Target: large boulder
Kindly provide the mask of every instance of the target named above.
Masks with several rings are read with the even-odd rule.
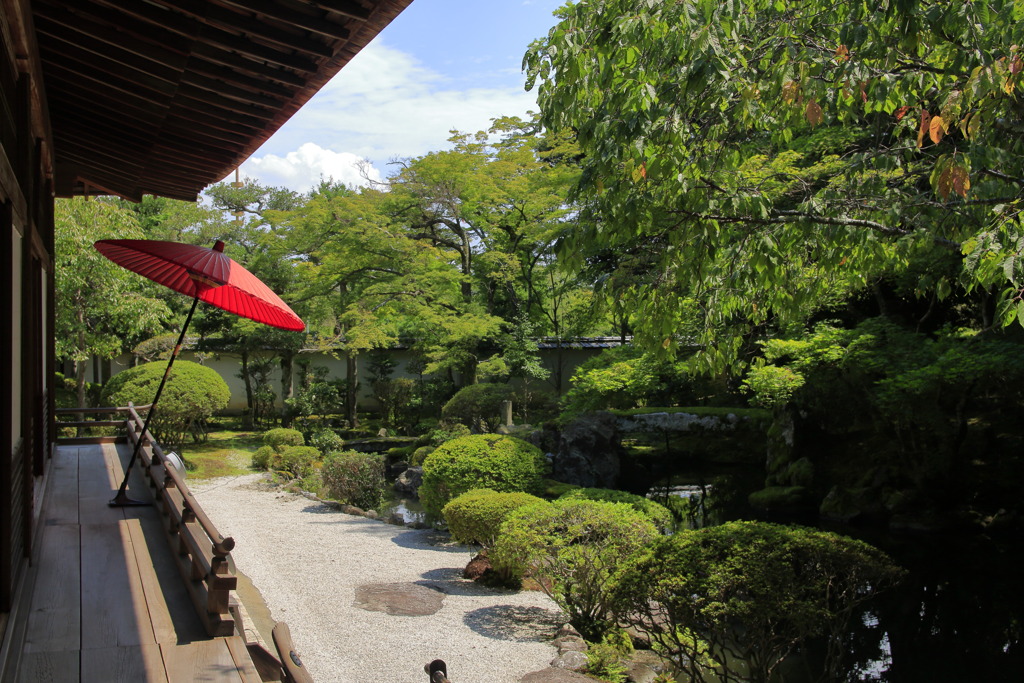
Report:
[[[619,476],[622,450],[617,427],[618,418],[610,412],[596,412],[583,415],[564,427],[560,436],[558,450],[553,461],[553,478],[562,482],[593,488],[615,488]]]
[[[418,496],[418,491],[423,481],[423,467],[408,467],[396,480],[393,487],[396,492],[411,496]]]

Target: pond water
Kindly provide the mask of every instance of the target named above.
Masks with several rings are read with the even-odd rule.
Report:
[[[958,683],[1024,681],[1024,545],[1021,538],[972,535],[899,536],[875,530],[850,526],[824,526],[805,519],[796,521],[865,540],[886,552],[909,573],[899,586],[865,604],[851,624],[847,665],[848,681],[883,681],[889,683]],[[733,471],[715,477],[703,472],[678,475],[660,483],[652,497],[669,493],[689,499],[692,526],[757,517],[746,503],[747,493],[753,489],[743,472]],[[819,679],[813,674],[821,643],[809,647],[802,657],[786,663],[784,680],[790,683],[809,683]]]

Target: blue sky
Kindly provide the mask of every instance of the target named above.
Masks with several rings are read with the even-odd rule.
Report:
[[[362,184],[360,172],[378,179],[395,171],[389,162],[447,148],[450,129],[472,132],[487,128],[492,118],[508,115],[524,116],[536,107],[535,92],[525,92],[521,65],[523,55],[531,40],[544,36],[556,21],[552,14],[565,0],[416,0],[240,168],[243,175],[267,184],[305,192],[323,176],[351,184]],[[360,159],[369,163],[359,171]]]

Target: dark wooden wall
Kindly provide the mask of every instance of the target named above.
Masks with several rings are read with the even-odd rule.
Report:
[[[19,582],[28,563],[37,522],[35,511],[54,436],[52,395],[53,355],[53,205],[52,162],[38,76],[38,63],[26,18],[30,15],[28,0],[0,0],[0,327],[0,533],[0,638],[7,635],[8,617],[17,604]]]

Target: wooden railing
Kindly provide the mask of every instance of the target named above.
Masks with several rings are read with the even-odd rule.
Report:
[[[112,443],[124,436],[112,435],[106,435],[86,434],[93,428],[124,428],[126,423],[125,415],[130,409],[126,407],[100,407],[96,408],[60,408],[55,410],[57,437],[57,444],[92,443]],[[88,414],[96,416],[121,416],[115,418],[102,420],[96,419],[87,420],[83,418]],[[65,436],[61,434],[62,430],[71,428],[76,430],[75,436]],[[81,415],[83,419],[67,420],[61,417]],[[136,410],[147,410],[150,406],[138,406]]]
[[[144,435],[145,419],[139,414],[150,409],[151,405],[124,407],[58,409],[57,415],[126,415],[120,419],[59,421],[58,428],[118,427],[120,435],[57,437],[60,444],[87,443],[107,443],[125,440],[133,449],[141,439],[138,464],[146,476],[157,508],[160,512],[166,537],[176,558],[176,562],[194,606],[210,637],[243,635],[241,625],[235,618],[237,607],[230,594],[238,586],[230,554],[235,545],[234,539],[221,534],[194,496],[159,444],[148,431]],[[247,643],[247,647],[262,680],[290,683],[313,683],[291,643],[290,633],[286,624],[278,621],[273,630],[273,641],[278,653],[277,658],[257,643]]]
[[[140,408],[129,405],[126,426],[129,444],[134,448],[142,440],[139,456],[140,463],[150,483],[156,504],[161,511],[165,532],[177,559],[177,564],[197,612],[210,636],[231,636],[235,630],[234,619],[230,611],[230,592],[237,587],[237,579],[230,567],[229,554],[235,544],[233,539],[222,535],[200,506],[176,469],[167,459],[161,447],[149,433],[142,434],[145,420],[139,415]]]

